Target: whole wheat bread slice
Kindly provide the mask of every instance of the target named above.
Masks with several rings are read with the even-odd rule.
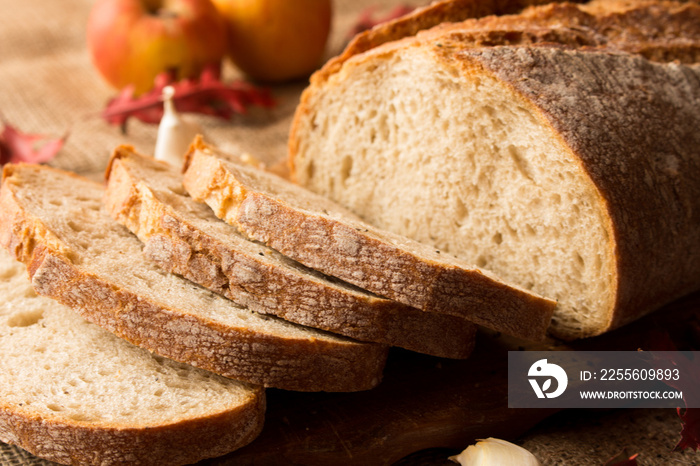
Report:
[[[142,246],[138,239],[111,218],[102,205],[103,188],[99,185],[73,174],[44,166],[7,164],[4,168],[4,176],[0,193],[0,243],[27,266],[37,292],[55,299],[79,311],[82,316],[127,340],[161,355],[227,376],[266,386],[306,391],[351,391],[371,388],[380,381],[387,350],[385,346],[359,342],[290,323],[276,317],[264,316],[239,306],[178,276],[163,271],[142,255]]]
[[[698,5],[675,2],[597,2],[577,8],[570,5],[542,7],[519,18],[490,18],[444,26],[346,58],[341,67],[320,72],[302,97],[289,138],[293,178],[303,186],[336,201],[375,225],[442,249],[488,268],[507,280],[558,300],[551,331],[559,337],[574,338],[596,335],[626,323],[686,293],[700,289],[700,238],[697,215],[700,210],[699,127],[700,76],[698,67],[660,61],[697,59],[700,42]],[[475,31],[499,24],[526,31],[533,21],[552,32],[563,26],[595,38],[602,47],[577,49],[576,43],[480,47]]]
[[[427,311],[462,317],[490,328],[527,339],[540,339],[545,335],[554,307],[554,302],[503,282],[488,272],[476,268],[436,249],[373,227],[331,201],[272,174],[223,159],[218,151],[197,137],[186,156],[184,185],[192,197],[208,204],[215,214],[253,239],[264,243],[285,255],[307,266],[383,296]]]
[[[174,167],[138,153],[130,146],[119,146],[113,153],[107,172],[105,203],[111,215],[138,236],[145,245],[144,252],[164,269],[176,273],[255,311],[274,315],[296,323],[337,333],[360,340],[377,342],[442,357],[466,358],[473,349],[476,326],[462,318],[425,312],[396,302],[381,298],[309,269],[258,243],[247,241],[236,229],[216,217],[206,205],[195,201],[187,195],[182,185],[182,176]]]
[[[0,310],[0,441],[17,445],[42,458],[65,464],[189,464],[206,458],[220,456],[243,446],[253,440],[262,429],[265,407],[265,394],[262,388],[226,378],[158,356],[132,345],[101,328],[84,320],[75,312],[51,299],[35,295],[24,265],[14,260],[5,250],[0,250],[0,293],[3,297]]]

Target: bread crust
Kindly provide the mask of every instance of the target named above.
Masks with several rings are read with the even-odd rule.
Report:
[[[132,343],[174,360],[186,363],[226,376],[265,386],[302,391],[357,391],[371,388],[379,383],[388,349],[381,345],[336,339],[332,342],[313,338],[286,338],[257,332],[244,327],[231,327],[174,309],[153,299],[141,297],[134,292],[86,271],[74,262],[72,251],[37,218],[25,210],[14,192],[22,181],[15,177],[15,171],[26,169],[52,170],[85,182],[76,175],[47,167],[8,164],[4,167],[2,187],[0,191],[0,243],[19,260],[26,264],[37,293],[54,299],[78,311],[83,317]]]
[[[322,281],[307,279],[302,275],[259,256],[273,251],[254,253],[223,242],[192,223],[168,201],[167,196],[174,195],[152,187],[134,170],[138,167],[161,166],[168,169],[164,164],[138,154],[129,146],[120,146],[114,152],[107,171],[108,184],[105,193],[105,202],[112,216],[131,230],[145,243],[144,252],[166,270],[182,275],[257,312],[276,315],[290,321],[365,341],[371,341],[447,358],[467,358],[473,349],[476,326],[470,322],[457,317],[426,313],[418,309],[385,299],[326,285]],[[260,278],[252,281],[251,276]]]
[[[324,80],[330,75],[336,72],[350,57],[367,51],[389,42],[416,35],[420,31],[425,30],[444,23],[453,23],[472,18],[480,18],[489,15],[501,15],[515,13],[528,6],[552,3],[558,0],[437,0],[426,6],[418,8],[402,17],[381,23],[370,29],[354,36],[344,50],[339,56],[331,58],[324,67],[312,76],[311,81]]]
[[[451,28],[508,29],[522,34],[526,29],[542,27],[542,23],[551,19],[552,11],[565,26],[577,29],[590,29],[585,34],[598,33],[601,46],[608,39],[615,43],[629,46],[631,52],[641,54],[652,60],[669,62],[677,59],[687,63],[697,61],[700,51],[697,40],[697,30],[686,26],[697,21],[697,6],[694,1],[674,0],[601,0],[590,2],[579,0],[438,0],[425,7],[419,8],[399,18],[382,23],[355,36],[340,55],[332,58],[317,72],[311,77],[311,85],[318,85],[340,69],[343,63],[352,57],[387,43],[414,36],[429,29]],[[679,41],[665,42],[667,30],[686,38]],[[577,4],[593,3],[584,14]],[[587,17],[589,21],[577,21],[583,17]],[[601,23],[595,24],[600,17]],[[482,18],[486,21],[476,21]]]
[[[0,405],[0,440],[16,445],[39,457],[63,464],[140,465],[191,464],[204,459],[221,456],[246,445],[256,438],[263,428],[265,405],[264,392],[260,391],[251,400],[238,408],[197,418],[156,425],[135,426],[103,423],[97,425],[86,422],[70,421],[64,418],[48,418],[26,407]]]
[[[253,239],[262,242],[305,265],[373,292],[429,312],[458,316],[496,330],[533,340],[543,339],[556,302],[504,283],[485,272],[453,263],[451,259],[431,249],[414,253],[408,248],[421,246],[413,243],[405,247],[398,242],[406,239],[388,240],[378,231],[365,223],[336,218],[332,212],[321,212],[323,203],[315,197],[309,202],[318,205],[313,211],[300,208],[241,181],[235,173],[237,168],[216,156],[216,150],[198,139],[192,146],[186,157],[184,185],[192,197],[208,203],[217,215]]]
[[[453,23],[445,23],[414,35],[421,40],[445,39],[458,41],[475,46],[527,45],[528,41],[520,38],[524,37],[534,44],[556,44],[569,48],[588,50],[594,48],[628,52],[657,62],[666,63],[674,61],[690,64],[700,61],[700,29],[696,25],[700,23],[700,7],[697,3],[669,0],[640,0],[629,2],[606,0],[598,0],[582,5],[567,3],[554,3],[528,8],[517,14],[499,16],[495,15]]]

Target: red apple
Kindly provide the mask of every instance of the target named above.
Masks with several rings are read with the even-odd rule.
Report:
[[[321,64],[331,26],[332,16],[332,0],[213,0],[227,23],[229,36],[228,53],[234,64],[242,71],[252,78],[267,82],[279,82],[308,76],[312,72]]]
[[[87,28],[87,41],[94,65],[107,82],[119,89],[134,84],[136,94],[147,91],[153,86],[154,78],[162,71],[175,70],[178,79],[197,76],[206,64],[220,63],[226,52],[226,24],[210,0],[97,0],[90,13]]]

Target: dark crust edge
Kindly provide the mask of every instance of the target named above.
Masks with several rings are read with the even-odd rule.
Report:
[[[0,406],[0,440],[20,447],[39,457],[64,464],[138,464],[149,465],[172,464],[190,464],[209,458],[218,457],[238,449],[252,442],[262,431],[266,404],[264,391],[260,389],[251,395],[245,404],[222,412],[161,425],[149,426],[138,426],[82,423],[57,416],[47,417],[32,411],[29,407],[19,407],[8,405]]]

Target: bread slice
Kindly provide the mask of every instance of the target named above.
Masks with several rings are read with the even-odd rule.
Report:
[[[161,355],[227,376],[266,386],[305,391],[351,391],[371,388],[379,382],[387,352],[386,346],[359,342],[290,323],[274,317],[261,315],[236,305],[228,299],[205,290],[180,277],[164,272],[143,256],[139,240],[111,218],[102,207],[103,190],[100,185],[72,174],[44,166],[7,164],[4,168],[4,176],[0,196],[0,243],[28,266],[36,291],[71,306],[87,319],[136,344]]]
[[[490,274],[431,247],[378,229],[364,222],[336,204],[272,174],[223,159],[218,151],[197,137],[186,156],[183,184],[194,199],[206,202],[218,216],[253,239],[264,243],[285,255],[323,273],[334,276],[377,294],[431,312],[463,317],[490,328],[527,339],[541,339],[545,334],[555,303],[519,288],[510,286]]]
[[[182,175],[172,166],[135,152],[131,146],[120,146],[114,152],[107,170],[108,182],[105,197],[106,208],[116,220],[126,226],[145,243],[144,252],[165,270],[177,273],[254,311],[274,315],[296,323],[337,333],[361,340],[381,343],[442,357],[466,358],[473,348],[476,326],[462,318],[430,313],[376,296],[313,271],[260,244],[246,240],[235,228],[218,219],[208,207],[187,196],[182,185]]]
[[[53,300],[36,295],[27,276],[26,268],[0,249],[0,293],[3,297],[0,307],[0,407],[0,441],[17,445],[42,458],[65,464],[189,464],[206,458],[220,456],[243,446],[253,440],[262,429],[265,409],[265,394],[262,388],[223,377],[149,353],[84,320],[76,313]]]
[[[559,301],[551,329],[557,337],[576,338],[595,335],[626,323],[682,295],[700,288],[700,233],[697,216],[700,211],[700,132],[698,65],[656,64],[631,53],[570,49],[548,45],[475,47],[469,35],[456,34],[451,26],[443,26],[451,32],[442,36],[435,31],[383,45],[348,59],[339,70],[316,81],[304,92],[289,139],[294,178],[302,185],[342,204],[375,225],[433,246],[495,272],[504,279]],[[698,33],[698,22],[684,26]],[[680,25],[665,31],[684,31]]]

